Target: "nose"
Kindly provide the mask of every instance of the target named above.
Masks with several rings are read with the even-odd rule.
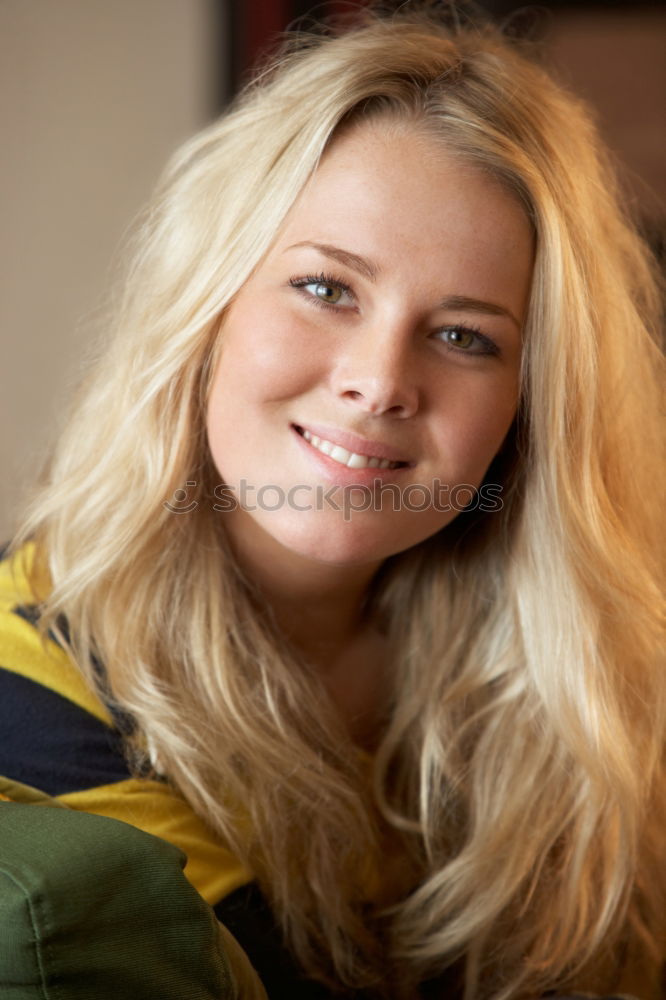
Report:
[[[372,415],[389,415],[404,419],[413,416],[419,406],[419,388],[414,363],[406,338],[397,331],[383,330],[374,335],[370,332],[363,333],[357,329],[339,360],[334,372],[335,392],[347,402]]]

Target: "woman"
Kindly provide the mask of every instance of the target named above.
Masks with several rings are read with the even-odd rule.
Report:
[[[41,780],[34,749],[13,755],[7,777],[81,809],[119,816],[187,847],[190,877],[246,951],[272,995],[460,996],[501,1000],[576,989],[658,996],[664,942],[662,857],[665,690],[658,663],[656,292],[646,254],[617,207],[613,181],[585,110],[492,30],[452,30],[427,15],[403,13],[387,20],[370,18],[340,36],[302,40],[243,93],[230,112],[176,155],[144,221],[113,336],[88,379],[14,547],[25,589],[6,601],[8,628],[51,630],[51,667],[27,668],[16,651],[8,673],[61,694],[98,725],[117,725],[126,756],[101,751],[81,778],[51,774],[78,724],[69,720]]]

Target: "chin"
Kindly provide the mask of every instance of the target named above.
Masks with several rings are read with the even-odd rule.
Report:
[[[274,540],[285,549],[305,559],[332,566],[359,565],[380,561],[387,557],[387,543],[381,539],[368,537],[368,533],[356,529],[348,523],[342,523],[338,526],[322,530],[315,526],[307,527],[301,524],[295,529],[271,530],[270,534]]]
[[[371,518],[353,516],[345,522],[341,513],[336,519],[300,518],[295,522],[264,524],[263,528],[283,548],[306,559],[333,566],[378,564],[393,555],[411,548],[436,532],[442,525],[433,526],[432,530],[415,531],[416,525],[404,525],[405,531],[396,530],[399,526],[379,523]]]

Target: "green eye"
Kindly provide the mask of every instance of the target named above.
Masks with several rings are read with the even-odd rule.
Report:
[[[455,328],[449,328],[443,331],[447,343],[459,348],[466,349],[472,346],[476,335],[472,331],[453,327]]]
[[[289,285],[298,290],[308,298],[312,304],[325,306],[340,306],[340,308],[348,308],[354,305],[355,298],[354,293],[344,281],[334,276],[323,273],[289,278]]]
[[[460,355],[477,356],[484,355],[499,356],[500,352],[496,343],[479,330],[461,324],[453,326],[443,327],[438,330],[436,335],[448,350]]]
[[[344,290],[339,287],[323,283],[317,283],[314,288],[314,294],[320,299],[329,303],[337,303],[342,296]]]

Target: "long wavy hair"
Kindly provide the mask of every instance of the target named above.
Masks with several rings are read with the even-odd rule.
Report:
[[[53,588],[41,595],[44,630],[67,616],[73,656],[92,685],[133,717],[132,759],[149,760],[256,873],[292,951],[310,975],[343,988],[373,987],[388,997],[412,996],[417,985],[457,961],[464,963],[466,998],[509,1000],[572,984],[615,989],[625,965],[656,969],[663,955],[663,880],[665,684],[657,653],[662,619],[659,579],[658,302],[649,256],[620,209],[614,178],[586,109],[492,27],[449,27],[430,14],[366,15],[344,32],[299,37],[249,84],[227,113],[176,153],[140,226],[108,344],[91,367],[15,543],[31,538]],[[394,655],[390,712],[372,763],[354,747],[317,677],[282,637],[253,585],[234,561],[212,494],[216,478],[203,428],[211,370],[224,330],[224,311],[269,247],[295,199],[340,129],[382,118],[424,131],[449,152],[485,169],[516,195],[534,226],[536,256],[525,338],[519,415],[488,476],[504,485],[501,512],[464,512],[437,535],[386,562],[373,582],[368,607],[391,639]],[[194,510],[176,515],[163,504],[189,480]]]

